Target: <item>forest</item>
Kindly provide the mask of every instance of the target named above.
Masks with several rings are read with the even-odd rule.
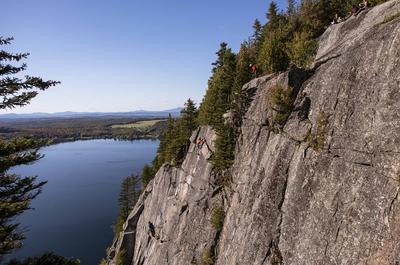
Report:
[[[10,139],[14,137],[28,137],[42,141],[48,144],[53,144],[63,142],[79,140],[98,139],[118,139],[123,140],[146,139],[155,139],[159,138],[167,122],[164,117],[141,118],[139,117],[130,118],[126,117],[80,117],[78,118],[57,118],[35,119],[6,119],[0,120],[0,138],[6,139]],[[146,121],[145,126],[141,126],[142,121]]]

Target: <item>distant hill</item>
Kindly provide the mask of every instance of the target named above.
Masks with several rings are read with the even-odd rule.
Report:
[[[180,115],[181,108],[176,108],[172,109],[159,111],[151,111],[141,110],[129,112],[71,112],[71,111],[52,113],[38,113],[20,114],[14,113],[0,114],[0,119],[31,119],[54,118],[66,118],[89,117],[167,117],[170,113],[172,117],[176,117]]]

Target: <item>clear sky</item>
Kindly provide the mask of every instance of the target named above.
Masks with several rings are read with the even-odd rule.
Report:
[[[32,112],[93,111],[113,112],[143,109],[150,110],[159,110],[179,107],[189,97],[199,102],[204,94],[210,74],[211,66],[220,43],[225,40],[236,52],[242,41],[252,34],[252,24],[257,17],[264,24],[266,11],[271,0],[79,0],[8,0],[1,3],[0,35],[5,37],[13,36],[15,39],[12,45],[2,47],[9,51],[30,52],[27,74],[39,76],[47,79],[60,80],[62,84],[41,93],[28,106],[7,112],[28,113]],[[277,3],[282,10],[286,4],[284,0]]]

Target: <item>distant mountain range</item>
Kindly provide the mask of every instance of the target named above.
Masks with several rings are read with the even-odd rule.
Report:
[[[140,110],[128,112],[71,112],[71,111],[52,113],[40,113],[18,114],[16,113],[0,114],[0,119],[35,119],[58,118],[68,118],[91,117],[151,117],[168,117],[169,113],[173,117],[179,116],[182,108],[176,108],[172,109],[159,111],[152,111]]]

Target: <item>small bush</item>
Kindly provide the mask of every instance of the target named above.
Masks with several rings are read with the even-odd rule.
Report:
[[[328,121],[327,116],[323,111],[319,113],[317,120],[317,130],[315,135],[312,140],[311,145],[315,150],[319,150],[323,148],[325,144],[327,129]]]
[[[385,16],[385,17],[382,23],[380,24],[384,24],[389,22],[399,17],[400,17],[400,12],[398,12],[394,14],[389,16]]]
[[[219,207],[214,208],[211,215],[211,223],[214,229],[218,231],[218,232],[222,230],[225,214],[224,210],[222,206],[217,206]]]
[[[118,265],[122,265],[124,264],[124,260],[126,251],[123,249],[121,249],[118,253],[116,257],[115,258],[115,264]]]
[[[202,265],[213,265],[215,262],[215,257],[212,248],[208,247],[207,247],[203,250],[201,259]]]
[[[289,87],[285,90],[281,85],[277,83],[273,91],[272,98],[272,102],[274,106],[275,111],[277,112],[275,116],[275,128],[281,130],[287,121],[293,109],[294,105],[293,89]]]

